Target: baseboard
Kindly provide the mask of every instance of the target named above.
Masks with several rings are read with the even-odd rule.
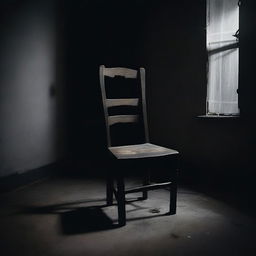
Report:
[[[23,186],[27,185],[36,181],[56,174],[58,170],[57,163],[53,163],[45,166],[28,171],[24,173],[15,173],[11,175],[0,178],[0,193],[7,192],[11,191]]]

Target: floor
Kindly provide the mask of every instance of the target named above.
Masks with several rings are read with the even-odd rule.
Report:
[[[116,206],[105,207],[105,185],[103,181],[98,179],[58,178],[44,180],[5,194],[0,195],[1,208],[0,217],[0,252],[2,256],[17,255],[35,255],[39,256],[58,255],[64,256],[69,255],[146,255],[225,255],[240,256],[256,255],[256,219],[243,214],[220,201],[186,188],[180,187],[178,193],[178,206],[176,215],[168,216],[164,215],[168,208],[168,190],[162,190],[149,192],[149,199],[144,201],[136,201],[137,195],[129,195],[130,202],[127,206],[127,225],[120,228],[115,225],[117,215]],[[138,181],[130,178],[129,185],[135,185]]]

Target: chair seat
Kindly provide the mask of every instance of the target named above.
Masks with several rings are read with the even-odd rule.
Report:
[[[143,158],[156,157],[170,155],[178,154],[179,152],[175,150],[167,148],[153,144],[149,143],[142,143],[144,144],[139,144],[122,146],[108,147],[108,148],[114,156],[118,159],[130,159]]]

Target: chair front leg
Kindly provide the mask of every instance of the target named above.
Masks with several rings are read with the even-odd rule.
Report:
[[[125,193],[124,178],[123,176],[119,176],[117,179],[117,194],[118,214],[118,222],[120,226],[122,226],[126,225],[126,217],[125,200]]]

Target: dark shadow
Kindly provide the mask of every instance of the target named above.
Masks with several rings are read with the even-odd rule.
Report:
[[[96,202],[105,201],[105,199],[96,199],[94,200],[87,200],[71,202],[60,204],[56,204],[36,207],[36,206],[25,207],[22,213],[31,214],[59,214],[60,218],[61,229],[62,233],[67,235],[84,233],[111,229],[119,227],[119,225],[114,223],[112,219],[107,216],[102,209],[103,208],[108,206],[106,204],[95,206],[90,206],[84,207],[80,204],[91,202]]]
[[[81,206],[86,203],[99,202],[105,201],[105,199],[93,199],[91,200],[82,200],[64,203],[59,204],[55,204],[43,206],[30,206],[23,209],[22,213],[29,214],[59,214],[60,218],[61,229],[62,233],[67,235],[84,233],[111,229],[119,227],[119,225],[115,224],[112,219],[107,216],[102,209],[103,208],[108,206],[106,204],[95,206],[91,206],[85,207]]]
[[[100,202],[105,201],[105,199],[92,199],[90,200],[82,200],[76,201],[57,204],[53,204],[44,206],[29,206],[23,207],[23,210],[18,213],[33,214],[58,214],[60,217],[61,232],[66,235],[78,234],[90,232],[100,231],[112,229],[120,227],[121,226],[114,221],[104,213],[103,208],[108,207],[107,203],[95,206],[82,206],[87,203]],[[125,202],[128,204],[132,204],[135,209],[127,211],[130,212],[139,210],[147,208],[138,206],[132,203],[137,201],[141,201],[143,199],[140,197],[133,197],[135,198],[130,198]],[[128,219],[126,220],[134,220],[143,219],[149,217],[138,217],[140,218]],[[150,218],[158,216],[156,215],[150,216]],[[117,206],[114,202],[113,206]]]
[[[100,207],[82,207],[84,208],[80,208],[62,213],[60,214],[60,218],[61,226],[63,234],[69,235],[74,234],[84,233],[105,230],[112,229],[117,227],[117,225],[113,224],[113,221],[104,213]]]
[[[135,217],[127,219],[127,221],[135,221],[143,219],[152,219],[157,217],[157,218],[166,216],[170,216],[170,215],[167,211],[167,213],[160,214],[156,214],[148,216],[139,217]]]
[[[104,202],[107,200],[105,199],[91,199],[87,200],[83,200],[68,202],[59,204],[55,204],[43,206],[27,206],[23,208],[22,213],[31,214],[59,214],[67,211],[76,210],[82,208],[83,208],[82,204],[97,202]],[[138,197],[133,198],[129,198],[126,200],[126,204],[132,204],[135,208],[136,206],[132,203],[135,202],[143,200],[142,197]],[[109,206],[106,204],[102,204],[104,205],[92,206],[94,207],[103,208]],[[114,202],[113,205],[117,205]],[[142,209],[144,208],[137,207],[138,208]],[[133,211],[135,210],[130,210]]]
[[[82,200],[70,202],[63,203],[59,204],[55,204],[43,206],[28,206],[24,208],[23,213],[32,214],[59,214],[66,211],[76,210],[77,209],[82,208],[81,204],[89,203],[94,202],[101,202],[106,200],[104,199],[94,199],[90,200]],[[102,208],[108,206],[106,205],[100,205],[102,206],[97,206]]]

